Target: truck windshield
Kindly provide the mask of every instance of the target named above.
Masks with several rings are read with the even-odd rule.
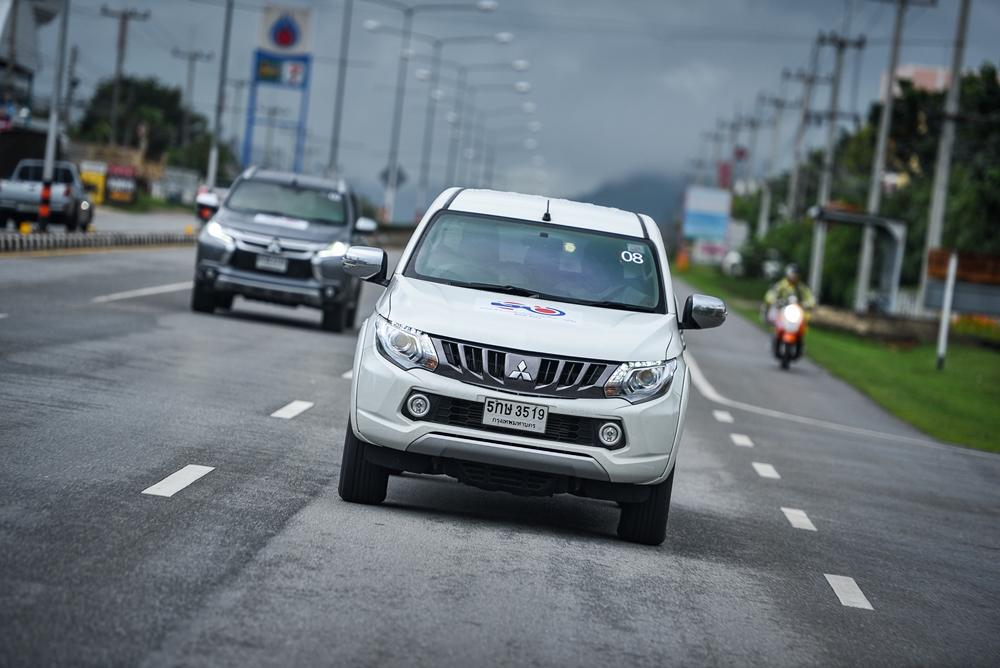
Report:
[[[662,283],[653,246],[647,240],[554,225],[447,212],[434,219],[424,234],[405,271],[406,276],[462,287],[604,307],[647,312],[663,312]]]
[[[303,187],[261,180],[242,180],[230,193],[226,204],[227,208],[248,213],[262,213],[300,219],[324,224],[341,225],[345,224],[345,209],[342,194],[337,191]]]
[[[22,165],[17,171],[16,176],[16,180],[38,182],[43,181],[43,165]],[[60,184],[73,184],[73,179],[72,172],[68,169],[64,168],[56,167],[53,172],[53,182]]]

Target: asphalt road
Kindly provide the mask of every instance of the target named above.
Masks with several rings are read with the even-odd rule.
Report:
[[[666,543],[651,549],[615,539],[616,504],[567,496],[539,499],[478,491],[445,478],[393,477],[385,506],[365,507],[340,502],[336,489],[355,336],[320,332],[317,313],[237,302],[231,314],[196,315],[187,308],[194,249],[160,249],[0,260],[0,666],[12,665],[716,665],[999,665],[1000,650],[1000,457],[932,443],[807,361],[784,374],[768,356],[765,336],[735,315],[723,329],[686,334],[700,380],[689,407]],[[169,497],[141,493],[191,464],[213,469]],[[270,415],[295,400],[313,405],[285,420]],[[369,310],[377,290],[365,287]]]

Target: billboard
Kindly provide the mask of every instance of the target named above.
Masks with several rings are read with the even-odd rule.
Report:
[[[728,190],[698,186],[688,186],[685,195],[683,226],[683,237],[696,240],[721,241],[725,239],[730,218],[731,200],[731,194]]]
[[[310,9],[269,6],[263,10],[259,39],[259,49],[282,55],[304,55],[310,52]]]

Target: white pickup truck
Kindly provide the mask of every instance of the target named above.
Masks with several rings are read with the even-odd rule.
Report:
[[[6,226],[9,220],[13,220],[15,224],[22,221],[37,221],[43,183],[43,160],[25,159],[17,164],[11,179],[0,181],[0,229]],[[54,166],[51,194],[51,222],[64,225],[68,232],[79,230],[86,231],[92,222],[93,206],[85,190],[75,165],[69,162],[57,161]]]

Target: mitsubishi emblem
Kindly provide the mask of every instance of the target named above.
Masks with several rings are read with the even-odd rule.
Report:
[[[509,374],[509,378],[530,382],[532,379],[530,374],[527,370],[527,363],[522,359],[518,364],[514,371]]]
[[[282,249],[279,239],[276,237],[272,239],[267,248],[268,253],[277,254],[281,253]]]

